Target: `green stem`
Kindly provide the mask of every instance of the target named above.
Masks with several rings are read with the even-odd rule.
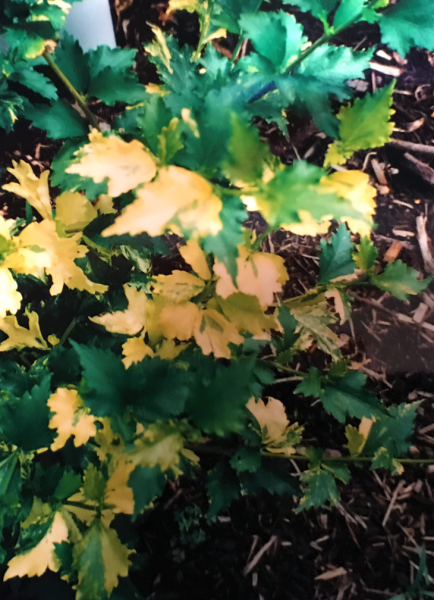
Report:
[[[288,366],[281,365],[281,364],[275,361],[264,360],[264,363],[273,367],[277,369],[278,370],[284,371],[301,377],[305,377],[306,373],[301,372],[294,369]]]
[[[68,500],[63,504],[66,505],[71,506],[95,512],[97,507],[91,506],[81,502],[69,501]]]
[[[101,131],[100,127],[94,115],[90,110],[86,102],[85,97],[78,92],[63,72],[57,65],[48,53],[44,53],[43,57],[66,87],[77,102],[84,113],[91,126]]]
[[[28,201],[26,201],[26,225],[29,225],[33,220],[33,212],[32,207]]]
[[[190,447],[195,453],[210,454],[228,456],[233,456],[235,452],[240,449],[229,449],[213,446],[190,445]],[[321,462],[325,463],[330,462],[353,463],[372,463],[376,457],[354,456],[340,456],[338,457],[332,457],[322,458]],[[283,454],[276,454],[261,450],[261,455],[265,457],[278,459],[293,460],[301,462],[308,462],[311,460],[308,456],[294,454],[289,457]],[[404,464],[423,465],[430,465],[434,464],[434,459],[424,459],[398,458],[399,462]]]
[[[237,43],[233,52],[231,60],[231,63],[234,64],[237,58],[243,44],[244,40],[244,36],[240,35]]]
[[[61,337],[58,345],[61,346],[63,345],[75,327],[78,321],[78,317],[74,317],[62,336]]]

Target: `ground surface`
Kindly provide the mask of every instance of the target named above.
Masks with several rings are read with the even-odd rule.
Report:
[[[207,504],[204,488],[184,480],[168,491],[140,532],[140,548],[150,558],[133,579],[144,596],[154,600],[231,600],[235,598],[273,600],[355,600],[388,598],[407,587],[416,575],[418,561],[416,545],[425,545],[434,577],[434,469],[408,467],[400,479],[353,468],[353,481],[342,489],[342,500],[337,507],[295,515],[293,500],[268,497],[240,500],[213,524],[189,512]],[[430,292],[405,304],[377,291],[366,290],[356,296],[352,321],[340,331],[346,352],[371,378],[373,388],[388,403],[421,400],[413,449],[413,456],[434,457],[434,294]],[[412,267],[427,275],[421,248],[423,229],[417,231],[417,217],[421,217],[428,237],[434,234],[434,155],[390,145],[372,154],[359,153],[349,166],[367,171],[379,192],[374,241],[384,262],[398,256]],[[369,91],[391,81],[390,72],[399,76],[395,95],[396,125],[393,138],[433,147],[434,133],[434,56],[414,50],[406,62],[386,49],[374,58],[376,65],[367,77]],[[192,40],[198,31],[192,18],[179,13],[171,21],[165,19],[166,2],[153,3],[149,0],[136,0],[118,16],[114,13],[119,44],[139,48],[137,70],[143,83],[158,80],[142,51],[142,45],[151,39],[150,22],[180,33],[182,40]],[[278,232],[264,242],[267,249],[285,257],[291,278],[285,293],[297,295],[315,284],[319,240]],[[261,135],[270,141],[273,151],[288,163],[301,156],[321,165],[327,145],[310,122],[289,121],[290,142],[274,128],[260,125]],[[15,135],[5,137],[0,145],[0,165],[9,166],[13,158],[29,160],[36,170],[46,168],[60,146],[46,140],[40,132],[21,125]],[[329,421],[293,394],[294,383],[283,379],[267,392],[280,399],[306,428],[309,439],[330,447]],[[354,29],[350,44],[364,47],[377,40],[375,30],[368,28]],[[3,193],[0,198],[4,213],[17,217],[20,209],[11,196]],[[180,535],[179,514],[190,522],[188,534]],[[192,536],[203,536],[205,540],[194,548]],[[307,22],[312,36],[318,35],[315,24]]]

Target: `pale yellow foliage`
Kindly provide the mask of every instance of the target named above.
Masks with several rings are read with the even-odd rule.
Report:
[[[236,279],[237,287],[234,286],[232,279],[223,263],[216,262],[214,266],[214,271],[219,278],[217,282],[216,293],[223,298],[229,297],[230,295],[239,291],[249,295],[253,295],[257,297],[263,309],[273,304],[274,300],[274,294],[281,292],[284,284],[288,281],[288,276],[283,259],[277,255],[261,252],[250,253],[244,245],[238,245],[239,255],[237,259],[237,268],[238,270]]]
[[[205,287],[205,282],[191,273],[176,270],[169,275],[161,275],[154,277],[155,281],[154,294],[160,295],[173,303],[183,303],[187,301],[201,293]]]
[[[180,247],[180,254],[184,259],[192,268],[195,273],[202,279],[206,281],[211,279],[212,275],[207,262],[205,254],[196,240],[190,239],[185,246]]]
[[[231,353],[228,344],[231,343],[238,345],[242,343],[244,339],[239,333],[234,325],[227,320],[222,314],[213,309],[204,309],[199,315],[195,323],[193,331],[194,339],[205,355],[213,354],[217,358],[223,358],[230,359]]]
[[[222,224],[219,215],[222,208],[222,200],[214,195],[212,185],[205,179],[196,173],[180,167],[170,166],[161,169],[156,180],[137,190],[137,198],[134,202],[127,206],[123,213],[116,219],[114,224],[103,231],[102,236],[121,235],[127,233],[134,235],[145,232],[152,236],[162,235],[168,228],[178,232],[182,229],[188,230],[192,229],[197,236],[215,235],[221,230]]]
[[[273,398],[268,398],[267,405],[261,398],[257,401],[252,397],[247,404],[248,410],[254,415],[260,426],[263,438],[263,443],[267,445],[281,440],[289,423],[284,406],[280,401]]]
[[[302,222],[283,225],[282,228],[297,235],[305,235],[314,236],[327,233],[332,222],[325,217],[320,224],[314,219],[309,211],[303,209],[298,211],[298,215]]]
[[[20,309],[22,296],[17,290],[18,285],[8,268],[0,267],[0,319],[6,317],[7,312],[14,314]]]
[[[142,435],[135,441],[135,449],[128,451],[128,458],[135,466],[150,467],[160,466],[162,471],[169,469],[179,472],[178,467],[181,452],[184,446],[184,441],[182,436],[175,428],[162,424],[157,423],[151,425],[143,431]]]
[[[45,271],[53,278],[53,284],[50,289],[51,295],[61,294],[64,284],[71,289],[76,289],[94,294],[107,292],[108,286],[92,282],[87,278],[82,270],[76,265],[74,261],[85,256],[88,250],[86,246],[78,244],[81,234],[77,234],[68,238],[62,238],[57,234],[55,222],[45,220],[39,223],[32,223],[24,229],[18,238],[20,249],[10,267],[18,272],[28,274],[34,274],[35,265],[45,268]],[[35,247],[39,247],[45,252],[35,252],[31,250]],[[27,252],[27,256],[21,249]]]
[[[169,5],[169,12],[177,10],[185,10],[191,13],[196,12],[201,13],[201,8],[199,0],[170,0]]]
[[[231,323],[234,324],[239,332],[248,332],[255,336],[256,339],[263,336],[264,333],[272,330],[281,331],[281,326],[276,316],[264,314],[257,297],[241,293],[231,294],[227,299],[218,297],[207,304],[209,308],[218,308]]]
[[[13,161],[13,168],[8,168],[8,171],[15,176],[19,183],[14,182],[4,185],[3,189],[14,193],[26,199],[29,204],[40,214],[42,218],[52,220],[52,214],[48,184],[49,171],[44,171],[39,178],[34,173],[30,165],[22,160],[20,163]]]
[[[84,177],[89,177],[97,183],[101,183],[108,177],[108,195],[116,197],[152,180],[157,172],[155,160],[142,143],[137,140],[126,142],[119,137],[114,135],[106,136],[94,129],[89,135],[90,143],[86,145],[77,152],[78,162],[71,165],[66,169],[66,173],[78,174]]]
[[[51,395],[47,402],[48,407],[54,415],[49,422],[49,428],[57,430],[58,435],[51,446],[51,451],[56,451],[62,448],[70,437],[74,436],[74,445],[78,447],[87,443],[91,437],[95,437],[96,431],[95,420],[78,394],[77,390],[62,388],[58,388],[56,392]]]
[[[122,361],[124,365],[127,369],[133,364],[141,362],[147,356],[154,357],[154,351],[146,343],[142,337],[138,338],[130,338],[123,344],[122,348],[124,357]]]
[[[261,428],[262,442],[268,452],[276,454],[283,454],[289,457],[296,452],[294,446],[300,442],[303,428],[296,423],[291,426],[287,418],[284,405],[280,401],[269,397],[266,405],[260,398],[257,403],[253,397],[248,402],[247,407],[257,420]]]
[[[157,352],[157,356],[163,360],[173,360],[183,352],[188,346],[188,344],[180,345],[176,345],[174,341],[169,339],[165,339],[162,343]]]
[[[42,539],[34,548],[27,552],[13,557],[8,563],[8,568],[4,576],[4,580],[10,579],[14,577],[22,577],[26,576],[30,577],[37,576],[41,576],[47,569],[57,573],[60,567],[60,562],[55,553],[55,544],[61,543],[68,540],[68,528],[63,517],[59,511],[54,516],[53,522],[47,533]]]
[[[106,313],[97,317],[88,317],[93,322],[102,325],[109,332],[132,336],[140,332],[146,326],[146,307],[147,299],[146,294],[143,290],[139,290],[133,286],[125,284],[123,289],[128,300],[128,307],[123,311],[117,311],[113,313]]]
[[[134,498],[133,491],[128,485],[128,481],[131,474],[137,466],[128,460],[126,456],[121,456],[109,478],[106,485],[105,502],[106,506],[109,506],[114,513],[121,513],[131,515],[134,513]]]
[[[43,337],[39,325],[39,315],[35,312],[30,312],[26,311],[25,313],[28,318],[28,329],[19,325],[15,316],[6,316],[0,320],[0,331],[4,332],[9,337],[0,344],[0,352],[4,352],[13,349],[21,349],[27,347],[42,349],[47,350],[48,346]]]
[[[113,204],[113,200],[111,196],[107,194],[101,194],[98,199],[94,206],[100,214],[115,214],[116,212]]]
[[[95,441],[98,446],[95,450],[100,461],[102,462],[106,460],[108,455],[117,456],[123,452],[124,446],[123,442],[120,436],[112,430],[110,418],[106,417],[98,417],[98,422],[102,424],[102,428],[98,429],[95,437]]]
[[[151,24],[151,29],[154,34],[155,38],[153,42],[145,46],[146,52],[152,56],[160,58],[167,69],[171,73],[173,73],[173,70],[171,66],[171,59],[172,57],[169,49],[167,45],[165,37],[161,29]]]
[[[119,577],[127,577],[131,562],[128,556],[134,552],[128,549],[120,540],[116,531],[112,528],[108,527],[101,523],[100,531],[101,539],[102,560],[104,565],[105,581],[105,588],[109,596],[113,590],[119,584]],[[79,578],[80,581],[80,573]]]
[[[88,199],[83,195],[77,192],[63,192],[56,200],[56,220],[60,221],[64,227],[67,233],[72,232],[81,231],[98,216],[97,211]]]
[[[339,220],[347,223],[351,231],[358,233],[363,236],[370,236],[373,220],[373,216],[376,210],[376,205],[375,198],[377,193],[375,188],[369,184],[369,175],[360,171],[344,171],[334,173],[327,177],[322,178],[320,184],[325,192],[335,192],[340,196],[350,201],[354,209],[358,211],[365,217],[367,221],[356,219],[352,217],[344,217]]]
[[[161,311],[159,323],[164,336],[169,339],[177,339],[181,341],[187,341],[193,336],[193,332],[197,320],[201,318],[200,310],[198,306],[191,302],[184,302],[179,304],[173,304],[165,306]]]

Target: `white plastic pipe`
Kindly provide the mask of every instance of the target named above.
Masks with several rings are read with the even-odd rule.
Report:
[[[65,23],[64,30],[77,40],[85,51],[93,49],[101,45],[106,45],[112,48],[116,47],[116,43],[113,24],[108,0],[83,0],[80,2],[73,4]]]

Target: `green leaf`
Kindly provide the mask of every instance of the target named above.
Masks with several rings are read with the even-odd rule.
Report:
[[[127,371],[124,366],[120,357],[107,350],[100,349],[71,342],[79,357],[83,371],[84,381],[81,386],[80,395],[95,416],[109,416],[122,415],[126,406],[134,406],[136,414],[146,421],[163,420],[178,415],[183,411],[188,389],[187,380],[188,374],[169,361],[162,360],[157,357],[131,365]],[[176,389],[176,394],[172,393]]]
[[[90,79],[89,60],[87,55],[85,55],[79,43],[73,37],[66,33],[64,33],[60,42],[57,46],[53,58],[55,63],[78,92],[84,95],[88,88]]]
[[[228,30],[230,33],[239,34],[240,30],[239,24],[240,18],[243,13],[252,13],[258,11],[261,2],[257,0],[219,0],[216,2],[217,8],[212,16],[212,23],[218,27],[221,27]]]
[[[128,485],[133,491],[134,497],[134,512],[133,519],[136,519],[143,511],[155,498],[160,496],[164,490],[166,483],[166,479],[158,464],[154,467],[143,467],[139,466],[134,469],[129,478]]]
[[[295,388],[295,393],[301,394],[307,397],[311,396],[315,398],[320,398],[322,389],[321,388],[321,374],[320,370],[315,367],[310,367],[308,374],[303,376],[303,381]]]
[[[261,454],[259,448],[251,447],[246,447],[241,449],[231,458],[230,463],[231,466],[235,471],[240,472],[248,471],[248,472],[252,473],[256,471],[260,468],[261,464]]]
[[[328,502],[333,505],[339,501],[340,496],[334,476],[326,470],[322,469],[313,471],[308,470],[302,474],[300,479],[303,484],[303,489],[304,495],[301,500],[296,512],[300,512],[312,508],[319,508]]]
[[[226,367],[220,364],[208,363],[213,373],[197,373],[191,383],[190,394],[186,404],[186,409],[194,424],[208,434],[214,433],[220,436],[225,436],[231,433],[239,433],[244,429],[246,416],[246,406],[251,394],[251,385],[255,382],[254,371],[256,362],[254,358],[244,358],[232,363]]]
[[[102,524],[99,519],[95,519],[82,538],[73,547],[73,567],[78,573],[77,599],[82,600],[99,600],[112,592],[119,582],[119,577],[126,577],[131,563],[128,557],[130,552],[121,542],[115,530]]]
[[[33,126],[47,131],[48,136],[54,139],[61,139],[82,136],[88,134],[88,127],[86,122],[72,106],[64,100],[59,100],[50,105],[39,105],[31,108],[26,112],[26,116],[32,121]]]
[[[34,92],[39,94],[45,98],[52,100],[56,100],[58,97],[56,88],[47,77],[33,69],[27,68],[28,69],[17,71],[11,75],[11,80],[16,81]]]
[[[145,87],[138,82],[136,74],[132,70],[119,72],[112,67],[107,67],[91,79],[87,94],[87,97],[95,97],[101,100],[109,106],[113,106],[118,102],[122,102],[134,104],[143,100],[147,96]]]
[[[234,113],[231,116],[232,132],[228,147],[230,158],[226,160],[223,166],[224,172],[229,179],[234,182],[241,181],[247,183],[255,182],[261,178],[264,168],[264,163],[270,154],[269,150],[266,144],[260,141],[258,130]]]
[[[46,375],[40,384],[33,386],[31,390],[26,392],[19,398],[15,397],[9,393],[2,392],[0,398],[0,431],[3,438],[7,441],[19,447],[22,451],[27,452],[49,447],[54,440],[54,433],[48,426],[50,413],[46,403],[51,393],[50,385],[51,375]]]
[[[104,500],[106,488],[106,481],[102,473],[91,463],[90,463],[84,472],[83,495],[85,499],[101,505]]]
[[[284,4],[290,4],[299,7],[301,11],[305,12],[309,12],[315,17],[321,20],[325,24],[327,23],[327,19],[329,14],[335,9],[339,1],[340,0],[284,0]]]
[[[434,278],[431,275],[424,280],[419,280],[417,271],[408,267],[400,260],[396,261],[387,265],[383,273],[379,275],[371,275],[370,282],[381,290],[388,291],[394,296],[400,300],[407,300],[410,295],[416,295],[427,288]]]
[[[333,27],[336,29],[345,27],[354,21],[354,23],[358,21],[362,15],[366,0],[344,0],[340,5],[335,15],[333,22]]]
[[[411,437],[414,432],[416,415],[419,404],[416,402],[411,404],[404,403],[392,406],[388,409],[388,413],[376,419],[372,425],[365,445],[363,449],[363,454],[367,456],[371,456],[378,454],[377,462],[373,463],[372,468],[376,468],[380,466],[387,468],[393,471],[395,468],[394,459],[401,457],[408,451],[411,445]]]
[[[208,517],[215,517],[223,510],[229,507],[230,504],[240,496],[240,485],[237,477],[234,471],[224,462],[219,462],[208,474],[206,486],[210,501],[210,506],[208,512]]]
[[[355,417],[361,419],[365,417],[369,418],[374,417],[379,417],[387,411],[381,401],[364,387],[366,382],[366,377],[362,372],[350,370],[341,378],[330,378],[328,382],[325,382],[320,398],[324,408],[327,412],[336,418],[339,422],[344,423],[347,417]]]
[[[339,140],[330,145],[325,160],[325,165],[336,164],[344,164],[356,151],[369,149],[384,146],[390,139],[395,124],[389,120],[395,111],[391,108],[393,100],[393,93],[395,86],[395,81],[388,86],[384,87],[372,94],[368,94],[364,97],[356,99],[352,106],[342,106],[337,116],[340,122],[339,129]]]
[[[215,258],[224,264],[228,272],[235,281],[237,273],[238,244],[243,243],[243,230],[242,225],[248,216],[243,203],[237,196],[223,196],[223,207],[219,215],[223,226],[220,232],[214,236],[208,236],[204,239],[203,244],[205,252],[214,254]]]
[[[271,227],[277,228],[284,224],[292,224],[302,222],[298,211],[308,211],[317,222],[321,222],[325,213],[331,215],[337,220],[346,216],[351,216],[357,219],[364,219],[363,215],[355,209],[349,200],[342,199],[334,192],[325,193],[325,188],[320,185],[320,179],[326,175],[325,170],[304,161],[295,161],[291,166],[287,166],[274,177],[257,195],[262,213]]]
[[[291,60],[298,55],[306,39],[303,35],[303,27],[297,22],[293,16],[281,11],[277,13],[265,12],[247,14],[243,14],[240,19],[240,25],[246,36],[251,40],[255,50],[272,64],[277,72],[285,72],[290,64]]]
[[[0,462],[0,499],[7,499],[8,496],[12,494],[17,495],[21,488],[21,481],[20,466],[17,452],[12,453],[6,458]]]
[[[394,50],[404,57],[412,47],[420,47],[432,51],[434,50],[434,14],[431,0],[401,0],[393,5],[380,15],[380,27],[383,43],[388,45]]]
[[[82,480],[81,475],[71,470],[67,470],[63,472],[62,477],[56,487],[54,493],[54,497],[62,501],[68,498],[77,492],[78,492],[82,484]]]
[[[365,271],[369,271],[373,267],[375,262],[378,257],[378,252],[376,248],[372,242],[369,237],[364,237],[360,239],[360,244],[357,248],[357,252],[353,254],[353,258],[357,268],[361,269]]]
[[[322,465],[324,470],[327,470],[332,473],[335,478],[340,480],[345,484],[349,483],[351,477],[351,473],[346,465],[338,462],[327,461]]]
[[[318,283],[322,284],[326,283],[338,277],[348,275],[353,273],[355,269],[355,264],[352,255],[353,245],[349,231],[344,224],[341,224],[337,232],[332,235],[330,241],[322,239],[320,242],[321,253],[320,258],[320,266]]]
[[[266,459],[263,458],[261,466],[253,473],[245,471],[239,473],[239,479],[244,490],[249,494],[256,495],[264,490],[273,495],[299,495],[299,487],[296,480],[289,473],[286,462],[270,458]]]
[[[341,101],[352,96],[352,92],[347,82],[352,79],[364,78],[364,71],[369,68],[369,63],[373,54],[373,49],[357,52],[343,46],[335,46],[324,44],[316,49],[297,66],[292,75],[288,76],[281,76],[276,82],[280,91],[288,103],[292,105],[291,109],[302,116],[307,113],[312,116],[317,127],[331,137],[337,138],[339,123],[331,109],[331,99],[334,95]]]

